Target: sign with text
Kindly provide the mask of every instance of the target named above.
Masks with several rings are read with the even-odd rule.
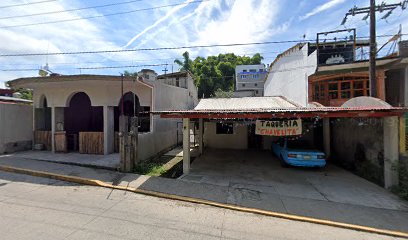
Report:
[[[281,136],[288,136],[301,135],[302,133],[302,120],[300,119],[297,119],[293,120],[282,120],[272,121],[260,120],[256,120],[256,132],[254,132],[258,135]]]

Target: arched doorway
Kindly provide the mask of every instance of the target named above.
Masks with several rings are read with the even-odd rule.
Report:
[[[120,100],[118,104],[118,106],[115,106],[114,111],[114,128],[115,132],[119,132],[119,116],[122,115],[129,117],[134,117],[132,116],[138,117],[141,109],[140,104],[139,97],[135,94],[132,92],[126,92]]]
[[[68,107],[65,108],[64,113],[64,120],[65,128],[67,139],[67,147],[68,151],[79,151],[79,136],[81,132],[103,132],[103,107],[94,107],[91,105],[91,101],[89,97],[86,93],[82,92],[78,92],[71,97],[68,102]]]
[[[131,92],[127,92],[122,98],[120,101],[119,106],[120,110],[121,108],[121,113],[126,116],[133,117],[131,116],[136,116],[136,118],[139,114],[140,108],[140,103],[139,99],[137,95]]]

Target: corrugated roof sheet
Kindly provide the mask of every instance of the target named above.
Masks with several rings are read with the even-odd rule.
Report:
[[[194,110],[199,111],[205,111],[203,110],[212,111],[220,111],[237,110],[235,111],[251,110],[255,109],[260,110],[264,110],[281,108],[288,109],[297,108],[300,106],[295,103],[286,99],[286,98],[279,96],[275,96],[271,97],[254,97],[232,98],[219,98],[201,99],[199,103]]]

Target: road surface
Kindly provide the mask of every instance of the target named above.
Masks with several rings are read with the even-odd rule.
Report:
[[[54,180],[11,173],[0,172],[0,235],[2,240],[33,239],[49,240],[64,239],[164,239],[269,239],[325,239],[397,239],[390,237],[308,223],[287,220],[233,211],[202,205],[162,199],[127,192],[96,187],[78,185]]]

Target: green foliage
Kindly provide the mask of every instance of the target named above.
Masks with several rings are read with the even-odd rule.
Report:
[[[31,100],[33,99],[33,91],[29,89],[25,89],[21,88],[19,89],[15,89],[14,92],[17,93],[21,94],[21,97],[22,99]]]
[[[138,75],[138,73],[136,72],[130,72],[126,70],[125,70],[123,74],[124,76],[131,77],[137,77]]]
[[[134,171],[139,174],[153,176],[159,176],[165,173],[166,171],[166,169],[164,168],[162,163],[154,162],[142,162],[138,164],[135,167]]]
[[[214,96],[212,97],[217,98],[231,98],[233,96],[233,92],[231,91],[224,91],[220,89],[218,89],[214,92]]]
[[[179,65],[181,71],[186,70],[191,72],[195,77],[195,83],[198,88],[199,97],[203,97],[207,98],[216,96],[216,90],[220,94],[224,92],[232,92],[234,89],[234,77],[236,64],[237,65],[262,64],[263,57],[258,53],[251,57],[247,56],[238,56],[233,53],[221,54],[217,56],[208,56],[207,58],[199,57],[193,60],[190,57],[189,53],[185,52],[183,55],[183,60],[176,59],[174,62]]]

